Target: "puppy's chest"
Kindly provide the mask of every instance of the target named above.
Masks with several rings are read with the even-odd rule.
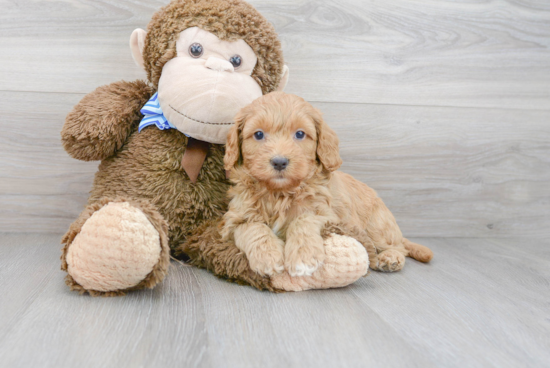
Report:
[[[286,239],[286,233],[289,226],[293,220],[301,214],[304,213],[307,206],[300,206],[289,198],[280,199],[271,201],[265,201],[263,204],[263,210],[264,220],[266,223],[278,237],[284,240]]]

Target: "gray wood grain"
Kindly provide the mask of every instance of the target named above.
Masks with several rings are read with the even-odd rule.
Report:
[[[397,218],[406,236],[549,236],[550,210],[550,112],[543,111],[432,107],[329,103],[313,104],[325,113],[325,119],[340,134],[343,169],[376,189]],[[50,93],[0,92],[0,109],[10,119],[0,120],[0,158],[0,202],[4,205],[0,215],[0,231],[64,232],[84,207],[98,162],[87,163],[72,159],[62,150],[59,134],[65,115],[79,99],[80,95]],[[30,112],[26,107],[30,102],[33,108]]]
[[[274,24],[281,37],[292,78],[286,91],[304,96],[322,110],[341,138],[344,169],[375,188],[394,212],[406,236],[548,236],[550,216],[549,184],[550,88],[550,6],[544,2],[524,1],[459,3],[448,1],[318,1],[274,1],[251,1]],[[64,232],[84,206],[97,164],[72,160],[61,148],[58,136],[66,114],[81,97],[98,86],[121,79],[131,80],[145,76],[133,63],[127,42],[132,29],[146,25],[152,13],[168,0],[144,2],[135,0],[3,1],[0,22],[0,159],[0,231]]]
[[[0,239],[0,287],[2,296],[0,300],[0,340],[8,336],[11,327],[18,322],[27,309],[42,292],[44,287],[57,275],[60,267],[60,251],[59,242],[56,236],[44,236],[40,234],[34,234],[23,237],[17,234],[1,234]]]
[[[0,234],[0,360],[2,367],[40,366],[45,367],[125,367],[148,366],[223,367],[484,367],[546,367],[550,361],[550,323],[548,319],[550,243],[546,240],[529,239],[414,239],[432,248],[436,256],[431,264],[422,264],[409,259],[402,272],[391,274],[373,273],[347,288],[294,293],[272,294],[225,282],[202,270],[173,263],[166,280],[155,289],[132,293],[122,298],[93,298],[68,291],[63,282],[64,272],[57,270],[60,251],[58,234],[27,235]]]
[[[341,151],[344,162],[342,169],[377,190],[397,219],[406,236],[504,236],[545,236],[549,235],[550,210],[550,112],[539,111],[372,105],[323,103],[315,105],[325,112],[325,118],[338,134],[341,141]]]
[[[419,351],[431,356],[441,366],[484,367],[494,366],[498,367],[547,366],[550,362],[550,324],[548,307],[550,298],[548,291],[550,250],[548,241],[512,239],[437,239],[421,239],[422,243],[434,248],[436,258],[432,265],[415,264],[411,260],[405,267],[404,272],[389,278],[380,277],[372,280],[375,292],[355,287],[352,292],[364,301]],[[491,354],[492,349],[503,350],[506,354]]]
[[[499,107],[550,110],[550,7],[546,2],[536,1],[462,2],[421,0],[417,1],[301,0],[286,0],[280,1],[256,0],[251,2],[274,24],[282,39],[285,56],[292,73],[288,89],[312,101],[451,106]],[[147,2],[122,0],[40,2],[28,1],[7,2],[0,17],[0,90],[86,93],[99,85],[122,79],[133,79],[144,74],[133,64],[128,47],[129,36],[134,28],[145,27],[152,13],[166,1]]]

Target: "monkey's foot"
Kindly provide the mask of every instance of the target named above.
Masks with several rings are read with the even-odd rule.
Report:
[[[72,242],[68,246],[66,254],[67,283],[72,289],[96,295],[122,295],[128,290],[146,287],[152,287],[164,278],[169,264],[169,252],[166,242],[159,232],[163,232],[162,226],[155,227],[151,222],[158,222],[154,215],[160,216],[155,212],[152,217],[145,214],[152,210],[145,207],[144,211],[127,202],[110,202],[92,213],[85,221]]]
[[[331,234],[325,239],[324,246],[326,257],[323,264],[310,276],[291,277],[286,271],[271,277],[271,283],[275,288],[290,291],[300,291],[312,289],[322,289],[343,287],[352,284],[360,278],[368,273],[369,265],[369,261],[367,253],[363,245],[356,240],[350,237],[336,234]]]

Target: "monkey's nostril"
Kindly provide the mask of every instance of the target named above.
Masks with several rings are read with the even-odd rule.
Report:
[[[278,156],[273,158],[272,158],[270,162],[274,169],[280,171],[284,170],[288,166],[289,160],[285,157]]]

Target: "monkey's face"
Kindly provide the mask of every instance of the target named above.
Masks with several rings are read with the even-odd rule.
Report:
[[[252,75],[257,62],[257,56],[250,46],[242,39],[235,41],[223,41],[212,33],[197,27],[186,29],[179,34],[176,43],[176,56],[169,60],[163,67],[158,86],[158,96],[160,105],[165,116],[178,130],[196,139],[218,144],[225,144],[228,132],[238,111],[262,95],[262,90]],[[145,31],[139,29],[134,31],[130,43],[135,61],[143,67],[143,49],[146,35]],[[278,88],[283,89],[288,75],[285,67],[285,73]]]
[[[233,122],[233,118],[240,109],[262,95],[261,88],[251,76],[257,61],[254,51],[242,40],[231,42],[221,40],[213,34],[197,27],[191,27],[180,33],[176,45],[177,55],[164,65],[158,87],[159,102],[166,118],[179,130],[197,139],[220,144],[225,142],[228,131]]]

